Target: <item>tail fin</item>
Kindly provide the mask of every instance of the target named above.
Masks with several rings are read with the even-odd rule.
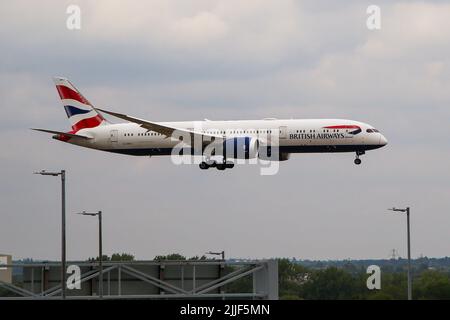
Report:
[[[74,133],[82,129],[96,127],[105,124],[106,122],[102,115],[98,113],[96,109],[92,105],[76,88],[68,79],[60,77],[54,77],[55,84],[65,110]]]

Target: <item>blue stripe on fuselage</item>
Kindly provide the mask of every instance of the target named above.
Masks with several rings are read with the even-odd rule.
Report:
[[[316,145],[314,146],[280,146],[279,152],[292,153],[326,153],[351,152],[372,150],[380,148],[385,145]],[[101,149],[99,150],[110,152],[122,154],[132,155],[139,156],[147,156],[152,155],[157,156],[172,155],[172,148],[130,148],[128,149]]]

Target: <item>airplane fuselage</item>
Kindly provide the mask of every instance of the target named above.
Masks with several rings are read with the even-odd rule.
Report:
[[[280,153],[347,152],[358,152],[363,153],[367,150],[377,149],[387,144],[386,138],[369,124],[351,120],[329,119],[289,119],[283,120],[271,119],[263,120],[211,121],[160,122],[161,125],[194,131],[226,138],[243,137],[252,137],[260,139],[271,134],[276,133],[279,138],[278,142]],[[104,125],[93,128],[82,129],[76,133],[91,136],[89,140],[79,139],[75,137],[66,141],[70,143],[90,148],[117,153],[142,156],[170,155],[173,149],[180,141],[162,134],[142,128],[138,123],[121,123]]]

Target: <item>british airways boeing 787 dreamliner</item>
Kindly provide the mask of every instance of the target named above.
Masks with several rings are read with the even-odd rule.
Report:
[[[68,133],[44,129],[32,129],[54,134],[54,139],[84,147],[105,151],[129,155],[148,156],[173,155],[175,150],[187,150],[203,157],[199,165],[202,170],[214,167],[220,170],[234,167],[233,159],[252,159],[256,158],[279,161],[288,160],[291,153],[321,153],[352,152],[356,153],[355,164],[361,164],[360,156],[368,150],[377,149],[386,145],[388,141],[379,131],[369,124],[351,120],[331,119],[289,119],[285,120],[270,118],[259,120],[212,121],[153,122],[118,113],[95,108],[75,87],[67,78],[55,77],[54,81],[72,128]],[[103,117],[100,112],[108,114],[127,121],[126,123],[112,124]],[[218,157],[222,160],[212,160],[213,156]]]

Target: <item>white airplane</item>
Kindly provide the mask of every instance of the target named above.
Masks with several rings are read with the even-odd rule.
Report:
[[[203,157],[198,167],[205,169],[212,167],[222,170],[234,167],[233,159],[266,159],[278,161],[288,160],[291,153],[321,153],[354,152],[356,156],[354,164],[361,164],[360,156],[368,150],[378,149],[386,145],[388,141],[379,131],[369,124],[351,120],[331,119],[293,119],[281,120],[270,118],[260,120],[210,121],[158,122],[149,121],[118,113],[95,108],[75,87],[67,78],[54,77],[56,87],[72,127],[72,131],[66,132],[43,129],[32,129],[54,134],[54,139],[80,146],[99,150],[129,155],[144,156],[152,156],[173,155],[175,148],[188,147],[190,151]],[[129,121],[125,123],[112,124],[103,117],[101,112]],[[211,160],[218,155],[221,160]],[[266,146],[265,152],[261,152],[263,146]]]

